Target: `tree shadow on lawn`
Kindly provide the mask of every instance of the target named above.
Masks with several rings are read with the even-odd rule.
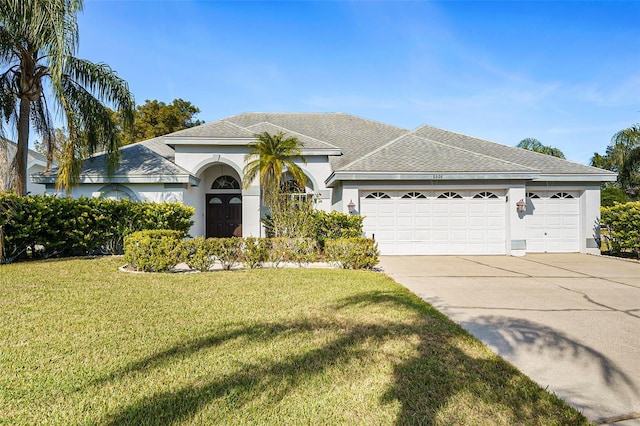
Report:
[[[379,348],[387,341],[401,339],[414,342],[411,353],[394,366],[393,377],[380,401],[384,404],[400,402],[396,424],[467,423],[474,409],[473,401],[481,403],[484,414],[494,406],[506,420],[502,423],[545,423],[545,418],[565,424],[581,424],[585,420],[575,411],[566,409],[561,401],[537,387],[532,386],[532,382],[503,360],[485,351],[467,332],[408,292],[376,292],[358,294],[330,307],[340,318],[257,324],[233,329],[224,333],[194,340],[140,360],[104,378],[101,382],[110,382],[128,374],[160,367],[164,364],[235,339],[245,338],[250,341],[280,338],[285,333],[307,333],[311,331],[336,331],[334,339],[319,348],[273,361],[244,365],[233,373],[218,376],[209,381],[194,383],[175,391],[162,392],[142,398],[105,419],[103,423],[111,425],[137,424],[160,425],[172,424],[189,419],[206,405],[220,398],[232,399],[234,411],[253,403],[274,407],[291,392],[306,385],[309,379],[321,375],[328,369],[371,356],[372,348]],[[385,308],[377,313],[387,312],[389,307],[407,312],[400,320],[356,321],[348,319],[348,311],[353,309],[376,312],[379,307]],[[458,409],[457,400],[463,395],[471,401],[468,411]]]

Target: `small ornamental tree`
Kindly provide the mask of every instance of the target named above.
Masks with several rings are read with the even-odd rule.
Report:
[[[304,188],[308,178],[295,162],[296,158],[306,165],[306,160],[301,154],[303,144],[296,137],[285,137],[284,133],[280,132],[274,135],[265,132],[255,135],[256,140],[248,145],[249,151],[245,157],[245,163],[243,185],[247,190],[256,177],[259,177],[262,191],[263,204],[267,206],[271,220],[270,225],[274,236],[301,237],[309,237],[309,232],[293,225],[302,225],[308,221],[306,217],[312,211],[311,206],[299,199],[290,200],[285,194],[287,186],[283,185],[285,171],[299,188]],[[301,215],[305,217],[295,217]]]

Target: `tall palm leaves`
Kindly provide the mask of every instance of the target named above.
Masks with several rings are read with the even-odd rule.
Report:
[[[618,179],[623,189],[628,189],[633,191],[636,186],[640,185],[640,124],[636,124],[618,132],[612,137],[611,143],[607,149],[606,155],[616,167],[619,174]]]
[[[259,176],[264,195],[266,200],[278,193],[282,182],[283,172],[287,171],[294,181],[301,187],[305,186],[307,178],[303,171],[293,160],[299,159],[306,165],[306,159],[301,155],[302,143],[295,137],[285,137],[282,132],[275,135],[265,132],[255,135],[256,140],[248,145],[249,151],[245,156],[245,163],[243,185],[245,189],[249,187],[254,179]]]
[[[0,76],[0,117],[5,123],[16,123],[18,148],[12,167],[15,175],[13,187],[17,193],[24,194],[26,189],[26,172],[29,134],[32,127],[41,137],[47,151],[48,169],[53,161],[54,135],[50,109],[45,94],[49,94],[57,110],[65,118],[70,137],[64,147],[58,174],[58,186],[69,189],[79,178],[81,160],[99,150],[106,150],[109,158],[109,172],[113,171],[118,160],[119,141],[116,126],[110,110],[105,103],[121,112],[126,131],[132,126],[134,101],[126,83],[109,66],[75,58],[78,42],[77,13],[82,10],[83,0],[0,0],[0,62],[6,69]]]
[[[544,154],[560,158],[565,159],[565,157],[563,153],[560,149],[549,146],[543,144],[538,140],[534,138],[525,138],[516,146],[519,148],[525,149],[527,150]]]

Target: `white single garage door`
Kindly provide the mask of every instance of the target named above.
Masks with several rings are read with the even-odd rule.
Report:
[[[526,236],[526,252],[578,252],[580,248],[580,234],[579,230],[580,222],[579,193],[567,191],[533,191],[527,193]]]
[[[380,191],[360,192],[360,209],[364,219],[363,224],[365,235],[376,240],[382,254],[504,254],[506,250],[505,239],[505,196],[503,191],[458,191],[454,190],[432,191]]]

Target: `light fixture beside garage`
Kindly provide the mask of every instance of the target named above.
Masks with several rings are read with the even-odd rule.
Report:
[[[516,203],[517,210],[519,213],[523,213],[526,212],[526,203],[523,198],[517,202]]]
[[[355,204],[353,201],[354,200],[350,200],[349,204],[347,205],[349,214],[354,214],[356,205]]]

